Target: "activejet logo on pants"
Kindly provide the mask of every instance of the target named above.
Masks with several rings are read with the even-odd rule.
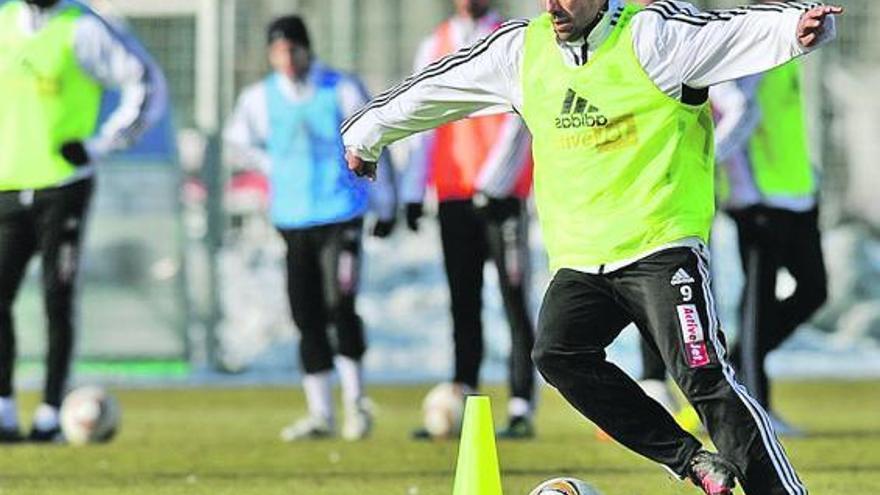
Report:
[[[696,306],[692,304],[677,305],[678,316],[684,340],[684,345],[685,357],[690,368],[698,368],[709,364],[710,360],[703,329],[699,317]]]
[[[609,122],[606,116],[601,114],[599,109],[595,106],[589,103],[587,99],[579,96],[570,88],[566,94],[559,117],[556,118],[555,125],[557,129],[574,129],[586,127],[605,127]]]

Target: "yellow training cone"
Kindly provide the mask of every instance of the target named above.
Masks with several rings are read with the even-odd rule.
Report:
[[[468,396],[466,402],[455,477],[453,495],[502,495],[501,479],[495,441],[495,435],[489,398],[485,396]]]

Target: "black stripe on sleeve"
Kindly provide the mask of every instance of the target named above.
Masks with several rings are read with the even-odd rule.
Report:
[[[642,10],[660,15],[665,20],[669,20],[682,22],[697,26],[704,26],[710,22],[725,22],[739,16],[745,15],[751,12],[768,12],[783,13],[788,10],[793,9],[803,11],[813,8],[819,4],[815,2],[774,2],[740,7],[732,9],[712,10],[702,12],[694,11],[668,0],[663,0],[650,5]]]
[[[508,33],[514,32],[528,26],[529,20],[514,20],[505,23],[494,32],[482,40],[471,46],[463,48],[457,52],[442,58],[427,66],[424,70],[409,77],[398,85],[389,89],[382,93],[344,122],[340,128],[343,134],[368,111],[383,107],[419,83],[438,76],[475,59],[485,52],[493,43]]]

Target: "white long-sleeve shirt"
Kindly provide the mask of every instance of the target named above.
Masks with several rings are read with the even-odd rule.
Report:
[[[687,2],[665,0],[650,5],[634,16],[631,27],[635,54],[647,75],[662,92],[680,101],[688,88],[699,90],[727,81],[766,71],[825,44],[835,37],[834,17],[827,17],[819,38],[812,48],[804,48],[797,39],[797,26],[803,13],[820,2],[780,2],[733,9],[702,12]],[[385,146],[407,136],[466,116],[522,111],[523,95],[520,83],[527,21],[509,21],[480,42],[432,64],[380,95],[344,123],[341,129],[347,149],[366,161],[374,161]],[[585,39],[559,44],[560,55],[570,67],[585,64],[613,31],[612,21],[624,9],[623,0],[609,0],[607,11]],[[602,267],[568,267],[588,272],[610,272],[656,252],[652,250]],[[698,245],[699,239],[687,238],[660,248]]]
[[[532,162],[528,159],[531,141],[528,131],[520,118],[511,116],[505,123],[498,139],[493,143],[474,185],[476,190],[493,197],[504,197],[512,194],[525,167]],[[402,202],[415,203],[423,201],[432,165],[430,152],[434,144],[434,133],[429,131],[409,139],[409,160],[401,176],[400,185],[400,194]],[[468,17],[454,16],[447,21],[450,27],[451,44],[457,49],[470,45],[491,34],[503,21],[497,12],[491,11],[477,20]],[[418,48],[414,63],[414,71],[422,70],[437,58],[438,48],[447,40],[442,40],[436,32],[424,39]]]
[[[73,48],[76,60],[80,67],[103,87],[120,90],[121,94],[119,105],[103,123],[94,135],[85,141],[84,145],[91,160],[89,165],[78,168],[75,175],[66,182],[82,179],[94,173],[94,164],[111,152],[124,149],[134,143],[140,136],[160,119],[167,103],[167,86],[162,72],[137,41],[129,34],[112,26],[89,8],[74,0],[63,0],[49,9],[42,9],[28,4],[22,9],[19,20],[21,29],[26,33],[36,33],[61,11],[73,5],[83,11],[84,15],[77,19],[74,31]]]
[[[243,89],[224,129],[223,138],[232,148],[234,160],[247,167],[256,168],[266,174],[270,173],[272,164],[266,149],[270,133],[269,107],[266,81],[260,81]],[[380,220],[392,220],[396,214],[397,200],[393,167],[386,152],[380,159],[380,172],[378,180],[370,187],[370,206]],[[368,96],[360,83],[352,77],[343,77],[336,88],[337,101],[344,118],[351,115],[368,101]],[[312,76],[296,82],[286,78],[280,78],[280,89],[283,95],[292,102],[306,101],[314,96],[317,89]],[[313,62],[311,69],[313,73],[324,68],[319,62]]]

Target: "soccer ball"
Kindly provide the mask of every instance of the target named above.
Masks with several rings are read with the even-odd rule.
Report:
[[[533,490],[529,495],[601,495],[600,492],[583,481],[573,478],[557,478],[544,481]]]
[[[120,409],[115,399],[101,387],[88,386],[76,389],[67,395],[62,404],[60,415],[61,428],[67,442],[74,445],[109,441],[116,433],[120,418]]]
[[[423,400],[423,420],[426,431],[434,438],[442,439],[455,436],[460,432],[466,395],[471,392],[468,387],[460,384],[450,383],[442,383],[432,388]]]

